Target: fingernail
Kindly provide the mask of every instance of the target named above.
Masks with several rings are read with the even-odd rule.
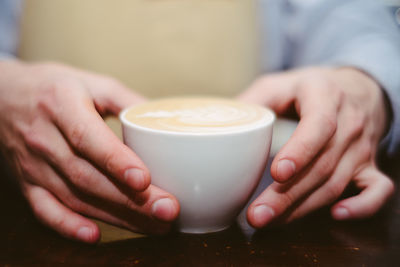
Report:
[[[294,162],[290,160],[282,159],[284,160],[280,160],[277,165],[277,177],[278,177],[280,181],[285,181],[294,175],[295,171],[296,171],[296,167]]]
[[[340,208],[336,208],[333,212],[334,218],[338,220],[344,220],[349,218],[350,217],[350,213],[349,212],[346,208],[342,207],[338,207]]]
[[[85,241],[91,241],[92,237],[92,231],[89,227],[85,226],[84,226],[80,228],[79,229],[77,232],[77,236],[80,240]]]
[[[256,206],[253,211],[253,225],[256,227],[262,227],[272,220],[275,214],[274,210],[270,207],[266,205],[258,205],[260,206]]]
[[[135,168],[131,168],[133,169],[128,169],[125,173],[125,181],[136,190],[140,191],[145,189],[145,176],[143,170]]]
[[[163,198],[154,202],[152,206],[152,215],[156,218],[163,221],[170,221],[174,219],[175,219],[175,211],[174,204],[172,200],[168,198]]]

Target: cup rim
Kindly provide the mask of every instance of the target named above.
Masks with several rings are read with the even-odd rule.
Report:
[[[200,133],[192,132],[188,132],[170,131],[161,129],[157,129],[141,126],[131,122],[125,118],[125,114],[132,108],[136,106],[134,105],[128,107],[123,109],[119,114],[119,119],[124,127],[126,127],[143,131],[151,133],[158,134],[176,136],[215,136],[232,135],[245,133],[257,130],[263,128],[267,127],[272,126],[276,119],[276,115],[274,111],[269,108],[262,106],[258,106],[266,110],[269,114],[268,118],[264,121],[266,122],[261,124],[256,124],[252,126],[246,128],[216,132],[204,132]]]
[[[139,125],[132,122],[125,118],[125,115],[129,110],[138,105],[133,105],[125,108],[120,112],[118,117],[121,122],[123,126],[147,132],[167,135],[182,136],[215,136],[224,135],[239,134],[248,132],[267,127],[272,126],[276,119],[276,113],[271,109],[260,105],[254,104],[249,105],[256,105],[260,108],[264,109],[268,114],[266,119],[264,123],[252,125],[249,127],[238,129],[224,131],[214,132],[204,132],[200,133],[192,132],[186,132],[172,131],[161,129],[156,129]]]

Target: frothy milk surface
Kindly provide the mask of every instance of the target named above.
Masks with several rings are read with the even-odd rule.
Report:
[[[248,104],[233,100],[221,98],[201,97],[181,97],[179,98],[170,98],[151,101],[131,108],[124,114],[124,118],[133,123],[142,127],[160,130],[175,132],[206,133],[238,131],[263,125],[273,120],[274,116],[272,112],[260,106]]]

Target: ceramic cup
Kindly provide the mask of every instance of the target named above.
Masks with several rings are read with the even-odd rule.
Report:
[[[275,116],[272,111],[265,109],[267,117],[259,124],[234,130],[211,132],[193,132],[171,131],[144,127],[127,120],[126,115],[130,108],[120,112],[120,119],[122,123],[124,141],[143,161],[150,171],[152,184],[161,188],[176,196],[180,204],[180,212],[177,222],[179,231],[189,233],[208,233],[222,230],[230,226],[249,199],[256,187],[263,173],[268,159],[272,136],[272,130]]]

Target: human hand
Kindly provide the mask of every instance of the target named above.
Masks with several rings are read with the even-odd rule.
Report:
[[[394,184],[390,179],[378,170],[375,160],[378,144],[386,130],[388,122],[383,93],[376,82],[366,74],[356,69],[350,68],[329,69],[325,68],[308,68],[289,72],[267,75],[257,81],[238,98],[244,101],[269,106],[279,115],[283,115],[295,112],[300,119],[298,126],[292,136],[274,158],[271,168],[271,175],[275,181],[251,204],[247,212],[247,217],[250,224],[258,229],[272,222],[289,222],[321,207],[336,202],[349,183],[353,183],[362,191],[357,195],[339,201],[332,206],[331,211],[333,217],[338,220],[363,218],[371,216],[377,212],[394,192]]]
[[[64,236],[86,242],[96,242],[100,235],[97,225],[85,216],[92,217],[135,231],[150,233],[165,233],[179,212],[179,205],[174,196],[150,184],[150,174],[142,161],[116,137],[103,121],[102,116],[109,114],[117,115],[122,108],[143,101],[142,97],[129,91],[121,84],[110,78],[56,64],[27,64],[16,61],[0,61],[0,137],[2,141],[0,145],[17,177],[23,193],[28,201],[38,219]]]

